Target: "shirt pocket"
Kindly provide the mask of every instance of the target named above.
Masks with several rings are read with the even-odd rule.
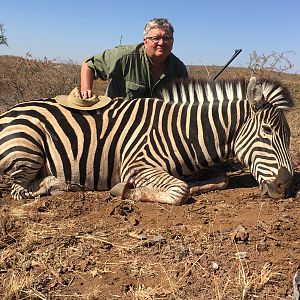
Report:
[[[130,81],[126,81],[126,88],[127,98],[129,99],[142,98],[146,97],[150,97],[150,91],[148,87],[144,84],[134,82]]]

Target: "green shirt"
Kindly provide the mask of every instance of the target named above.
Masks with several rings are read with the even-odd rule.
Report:
[[[164,73],[156,83],[153,81],[150,70],[150,64],[148,56],[146,54],[144,44],[143,43],[136,45],[121,45],[114,48],[95,55],[85,60],[88,66],[95,70],[95,79],[99,78],[103,80],[110,80],[106,91],[106,95],[112,98],[118,97],[122,97],[125,99],[131,99],[145,97],[157,97],[163,85],[179,78],[184,78],[188,76],[186,66],[174,54],[170,54],[166,61],[166,67]]]

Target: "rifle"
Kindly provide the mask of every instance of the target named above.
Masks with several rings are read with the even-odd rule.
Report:
[[[237,51],[236,49],[233,55],[230,59],[218,73],[213,79],[214,80],[216,80],[218,77],[225,69],[239,54],[242,50],[243,49],[238,49]]]

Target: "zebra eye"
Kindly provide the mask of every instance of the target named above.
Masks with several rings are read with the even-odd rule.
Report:
[[[271,127],[270,127],[267,125],[262,125],[262,129],[265,134],[272,134],[272,130]]]

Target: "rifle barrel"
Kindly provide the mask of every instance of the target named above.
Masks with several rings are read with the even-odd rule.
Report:
[[[214,80],[216,80],[219,76],[226,68],[239,54],[241,51],[242,53],[242,49],[237,49],[239,50],[235,50],[235,53],[233,55],[230,59],[218,73],[213,79]]]

